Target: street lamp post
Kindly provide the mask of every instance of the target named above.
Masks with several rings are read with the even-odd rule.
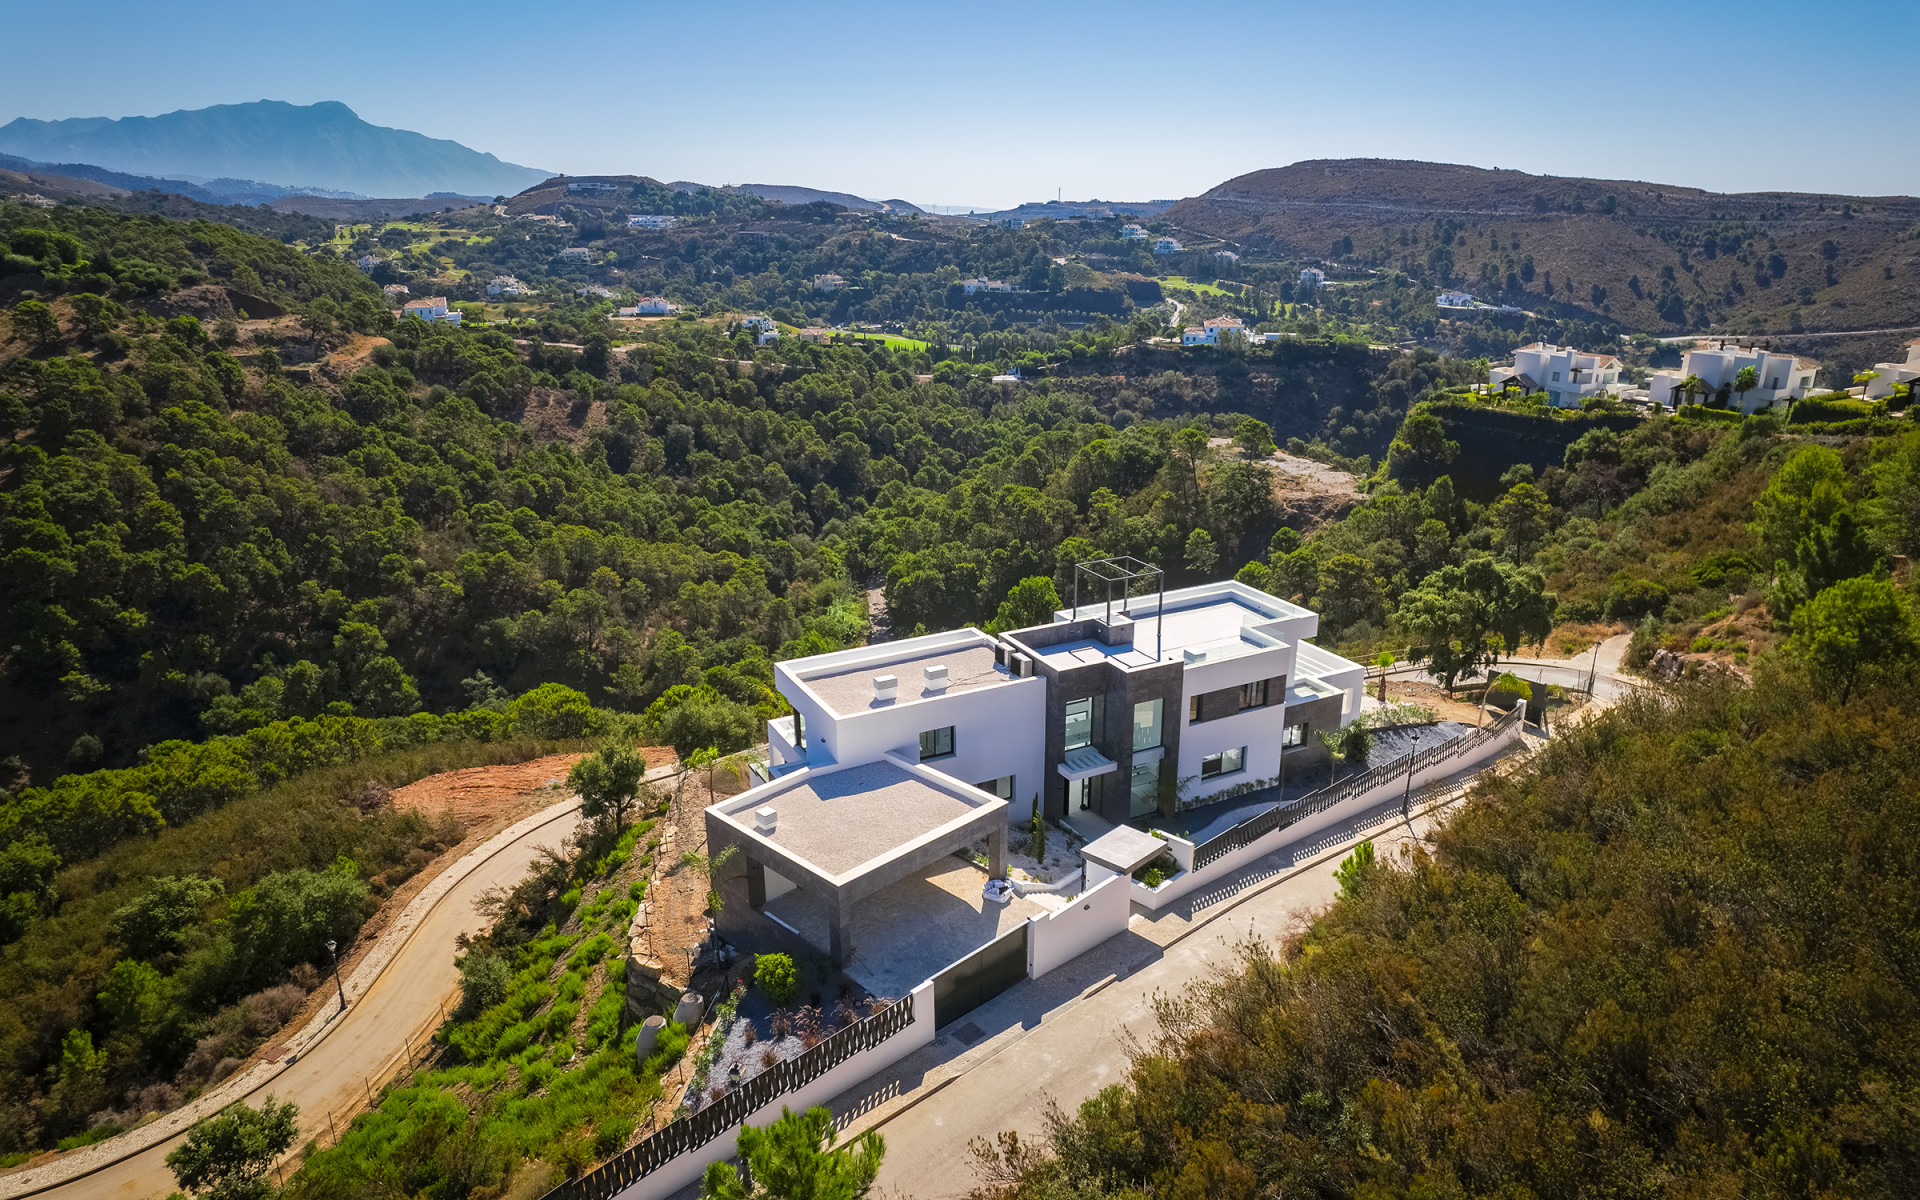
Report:
[[[1418,730],[1412,732],[1412,749],[1409,755],[1409,766],[1405,792],[1403,796],[1403,818],[1410,822],[1410,799],[1411,785],[1414,773],[1414,759],[1417,754],[1418,744]]]
[[[344,989],[339,973],[337,955],[337,942],[330,938],[326,943],[339,996],[339,1011],[344,1012],[347,1006],[344,994]]]

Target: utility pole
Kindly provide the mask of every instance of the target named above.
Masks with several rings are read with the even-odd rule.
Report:
[[[339,997],[339,1011],[343,1013],[346,1009],[347,1005],[344,994],[344,988],[340,977],[336,950],[338,945],[335,940],[329,939],[326,943]]]
[[[1587,692],[1590,698],[1593,696],[1597,678],[1597,654],[1600,647],[1600,642],[1596,641],[1593,648],[1593,654],[1590,663],[1589,681],[1587,687]]]
[[[1409,755],[1409,765],[1405,792],[1403,796],[1403,817],[1410,825],[1410,794],[1415,765],[1414,760],[1418,750],[1418,731],[1413,731],[1412,736],[1412,749]]]

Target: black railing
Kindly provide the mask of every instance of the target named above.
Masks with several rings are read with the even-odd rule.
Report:
[[[1271,808],[1234,826],[1196,847],[1193,862],[1196,870],[1275,831],[1339,805],[1379,785],[1471,751],[1490,740],[1502,736],[1524,717],[1524,706],[1518,705],[1486,726],[1461,737],[1381,764],[1313,793],[1292,804]]]
[[[545,1195],[542,1200],[607,1200],[679,1156],[704,1147],[755,1112],[816,1079],[858,1053],[878,1046],[914,1022],[914,999],[909,995],[862,1021],[834,1033],[812,1049],[763,1071],[698,1112],[674,1121],[579,1179],[569,1180]]]

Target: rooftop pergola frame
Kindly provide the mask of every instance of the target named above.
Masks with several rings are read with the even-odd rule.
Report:
[[[1077,562],[1074,569],[1073,617],[1079,620],[1084,579],[1087,589],[1098,593],[1105,609],[1104,619],[1111,623],[1116,591],[1123,616],[1130,616],[1126,610],[1127,600],[1137,595],[1156,594],[1156,654],[1161,643],[1165,588],[1163,569],[1130,556],[1115,557]]]

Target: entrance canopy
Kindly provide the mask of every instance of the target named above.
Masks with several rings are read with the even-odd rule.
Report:
[[[875,761],[846,767],[803,768],[705,809],[709,854],[717,857],[728,844],[738,846],[745,861],[749,903],[756,911],[765,905],[767,870],[826,900],[834,914],[832,956],[843,966],[850,951],[851,905],[984,838],[988,842],[992,876],[1004,877],[1007,801],[890,753]]]

